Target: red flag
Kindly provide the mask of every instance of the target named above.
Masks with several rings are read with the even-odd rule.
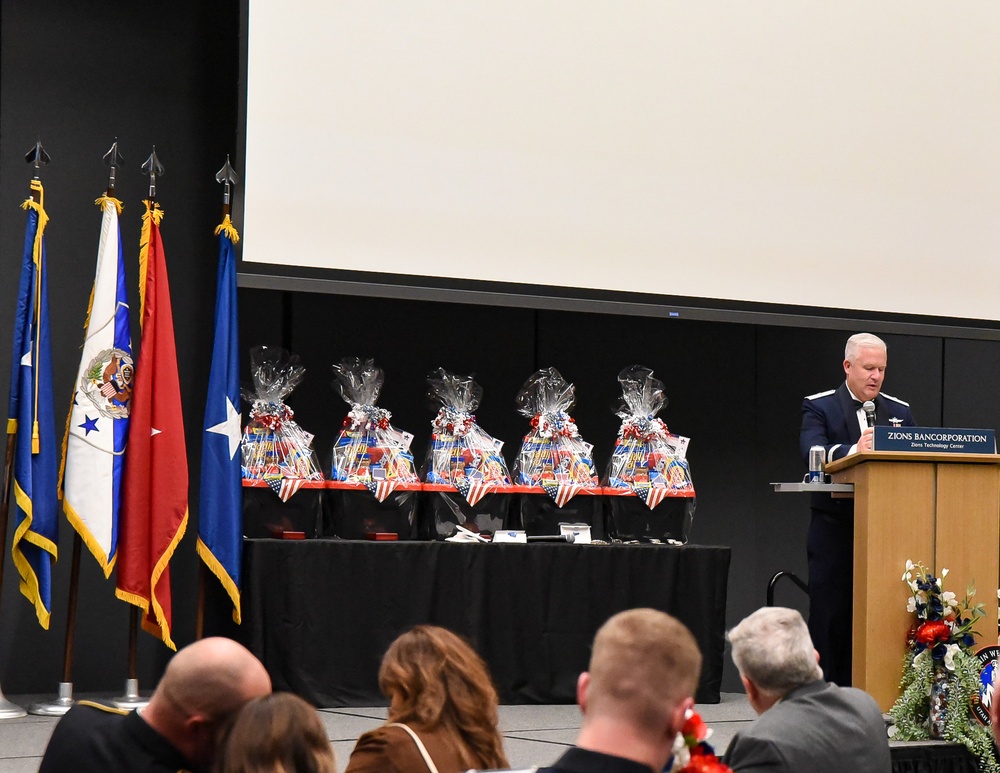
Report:
[[[117,597],[143,609],[143,628],[175,650],[170,634],[172,613],[169,562],[186,528],[188,516],[188,473],[176,354],[168,281],[159,224],[163,214],[157,204],[145,201],[140,253],[141,347],[136,369],[124,474],[117,571]]]

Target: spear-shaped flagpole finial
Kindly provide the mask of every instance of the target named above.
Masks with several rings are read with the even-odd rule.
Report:
[[[110,167],[109,174],[109,179],[107,189],[107,196],[113,197],[116,185],[116,172],[118,167],[124,166],[124,160],[118,149],[118,142],[116,138],[108,152],[103,157],[104,163]]]
[[[150,179],[149,190],[149,200],[154,202],[156,194],[156,178],[164,175],[164,168],[158,159],[154,145],[151,153],[141,168],[142,172],[148,174]]]
[[[33,180],[39,180],[40,170],[42,166],[50,162],[51,158],[42,145],[40,139],[25,156],[25,162],[33,165],[34,169]],[[32,198],[36,197],[35,191],[32,191]]]
[[[224,166],[217,172],[215,178],[217,182],[224,184],[224,192],[223,196],[224,214],[229,214],[231,201],[231,186],[239,183],[240,179],[238,175],[231,165],[228,153]]]

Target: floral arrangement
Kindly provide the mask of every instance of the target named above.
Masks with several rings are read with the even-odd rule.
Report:
[[[713,732],[707,727],[699,714],[689,709],[686,715],[684,724],[674,743],[672,760],[667,769],[667,773],[732,773],[731,769],[719,760],[707,740]]]
[[[975,589],[970,586],[960,601],[954,592],[943,590],[943,581],[949,570],[943,569],[939,579],[924,565],[907,560],[902,580],[911,590],[906,610],[915,614],[915,622],[909,633],[900,686],[901,694],[890,711],[894,724],[889,733],[896,740],[923,740],[934,737],[965,745],[980,761],[979,769],[988,773],[1000,773],[990,730],[976,722],[971,714],[971,702],[979,691],[978,663],[971,649],[974,644],[974,625],[986,612],[983,604],[972,605]]]

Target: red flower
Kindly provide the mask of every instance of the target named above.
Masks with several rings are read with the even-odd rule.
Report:
[[[916,632],[915,637],[916,641],[927,646],[931,646],[940,641],[946,641],[950,638],[951,630],[949,626],[942,621],[926,621],[919,626]]]
[[[684,769],[684,773],[731,773],[731,769],[719,760],[713,754],[708,756],[693,756],[690,762]]]
[[[705,739],[707,735],[707,727],[698,713],[692,712],[685,722],[682,729],[682,733],[688,746],[694,746]],[[691,753],[696,753],[694,748]]]

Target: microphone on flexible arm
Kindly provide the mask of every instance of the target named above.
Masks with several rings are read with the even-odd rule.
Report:
[[[862,408],[865,414],[868,427],[874,427],[876,422],[875,413],[875,405],[873,401],[865,401],[862,406]]]

